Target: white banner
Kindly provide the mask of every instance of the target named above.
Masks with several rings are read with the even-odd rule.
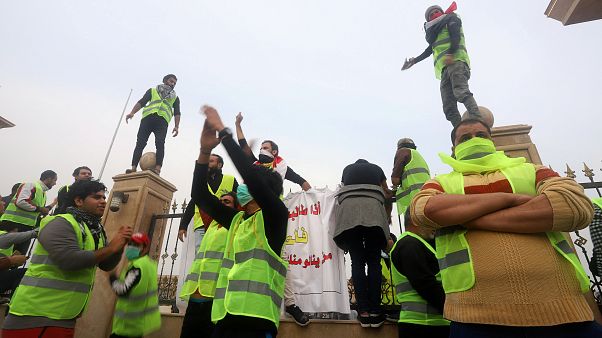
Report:
[[[289,270],[287,274],[287,281],[295,295],[295,302],[305,313],[318,313],[335,312],[345,314],[350,314],[349,297],[345,272],[344,253],[337,247],[329,234],[330,228],[334,226],[334,208],[335,200],[333,192],[325,188],[289,194],[284,200],[289,212],[289,216],[286,240],[283,249],[283,258],[289,262]]]

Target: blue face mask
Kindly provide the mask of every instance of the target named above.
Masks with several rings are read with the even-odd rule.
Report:
[[[237,199],[240,205],[243,206],[247,204],[251,201],[253,200],[253,198],[250,193],[246,184],[242,184],[238,186],[237,191]]]
[[[125,255],[128,260],[133,260],[139,257],[141,249],[135,246],[127,245],[125,248]]]

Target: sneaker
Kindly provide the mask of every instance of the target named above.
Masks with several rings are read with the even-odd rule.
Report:
[[[367,316],[358,315],[358,317],[357,318],[360,323],[361,327],[366,328],[371,327],[371,318],[368,314]]]
[[[309,324],[309,318],[299,307],[294,304],[293,305],[287,306],[286,309],[286,313],[293,318],[296,323],[301,326],[305,326]]]
[[[370,322],[370,326],[374,328],[378,328],[378,327],[382,326],[385,321],[385,315],[381,313],[382,314],[370,314],[370,318],[369,316]]]
[[[399,314],[386,314],[386,321],[396,323],[399,321]]]
[[[10,300],[12,299],[5,297],[0,297],[0,305],[2,305],[10,303]]]
[[[125,173],[128,174],[134,173],[137,171],[134,169],[126,169]]]

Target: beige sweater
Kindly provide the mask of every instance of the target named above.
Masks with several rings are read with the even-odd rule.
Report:
[[[469,230],[466,235],[472,255],[476,280],[473,288],[466,291],[447,294],[444,312],[445,318],[456,322],[519,326],[548,326],[574,322],[593,321],[593,314],[582,293],[572,265],[555,251],[544,233],[534,234],[507,233],[478,230]],[[593,209],[590,200],[583,194],[583,188],[572,179],[560,177],[549,168],[537,166],[537,193],[547,195],[554,213],[553,222],[550,226],[550,231],[572,231],[584,228],[592,221]],[[465,193],[512,192],[510,185],[500,172],[465,175]],[[411,208],[412,219],[416,224],[435,229],[441,227],[426,216],[424,210],[431,196],[443,193],[443,189],[434,179],[426,183],[421,192],[414,197]]]

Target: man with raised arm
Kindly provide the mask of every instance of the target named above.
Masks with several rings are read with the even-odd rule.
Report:
[[[224,126],[218,113],[214,108],[205,105],[204,110],[206,119],[201,139],[201,148],[194,175],[192,195],[194,200],[200,203],[200,208],[204,210],[218,223],[229,230],[227,242],[216,288],[212,311],[212,319],[216,324],[214,337],[272,337],[276,336],[279,323],[284,284],[288,263],[279,257],[285,240],[288,218],[288,210],[279,197],[282,191],[282,179],[279,175],[264,167],[252,165],[242,150],[234,140],[232,132]],[[245,183],[238,187],[237,198],[243,210],[239,212],[223,205],[211,197],[206,184],[200,184],[207,173],[207,165],[211,152],[221,141]]]
[[[288,166],[285,160],[279,156],[279,149],[277,144],[270,140],[262,141],[260,153],[257,158],[253,155],[252,151],[245,138],[241,125],[243,118],[242,113],[239,112],[236,117],[236,132],[239,144],[242,149],[252,160],[254,164],[261,165],[273,170],[279,174],[283,180],[288,180],[299,185],[304,191],[311,189],[311,185],[303,178],[295,172],[292,168]]]

